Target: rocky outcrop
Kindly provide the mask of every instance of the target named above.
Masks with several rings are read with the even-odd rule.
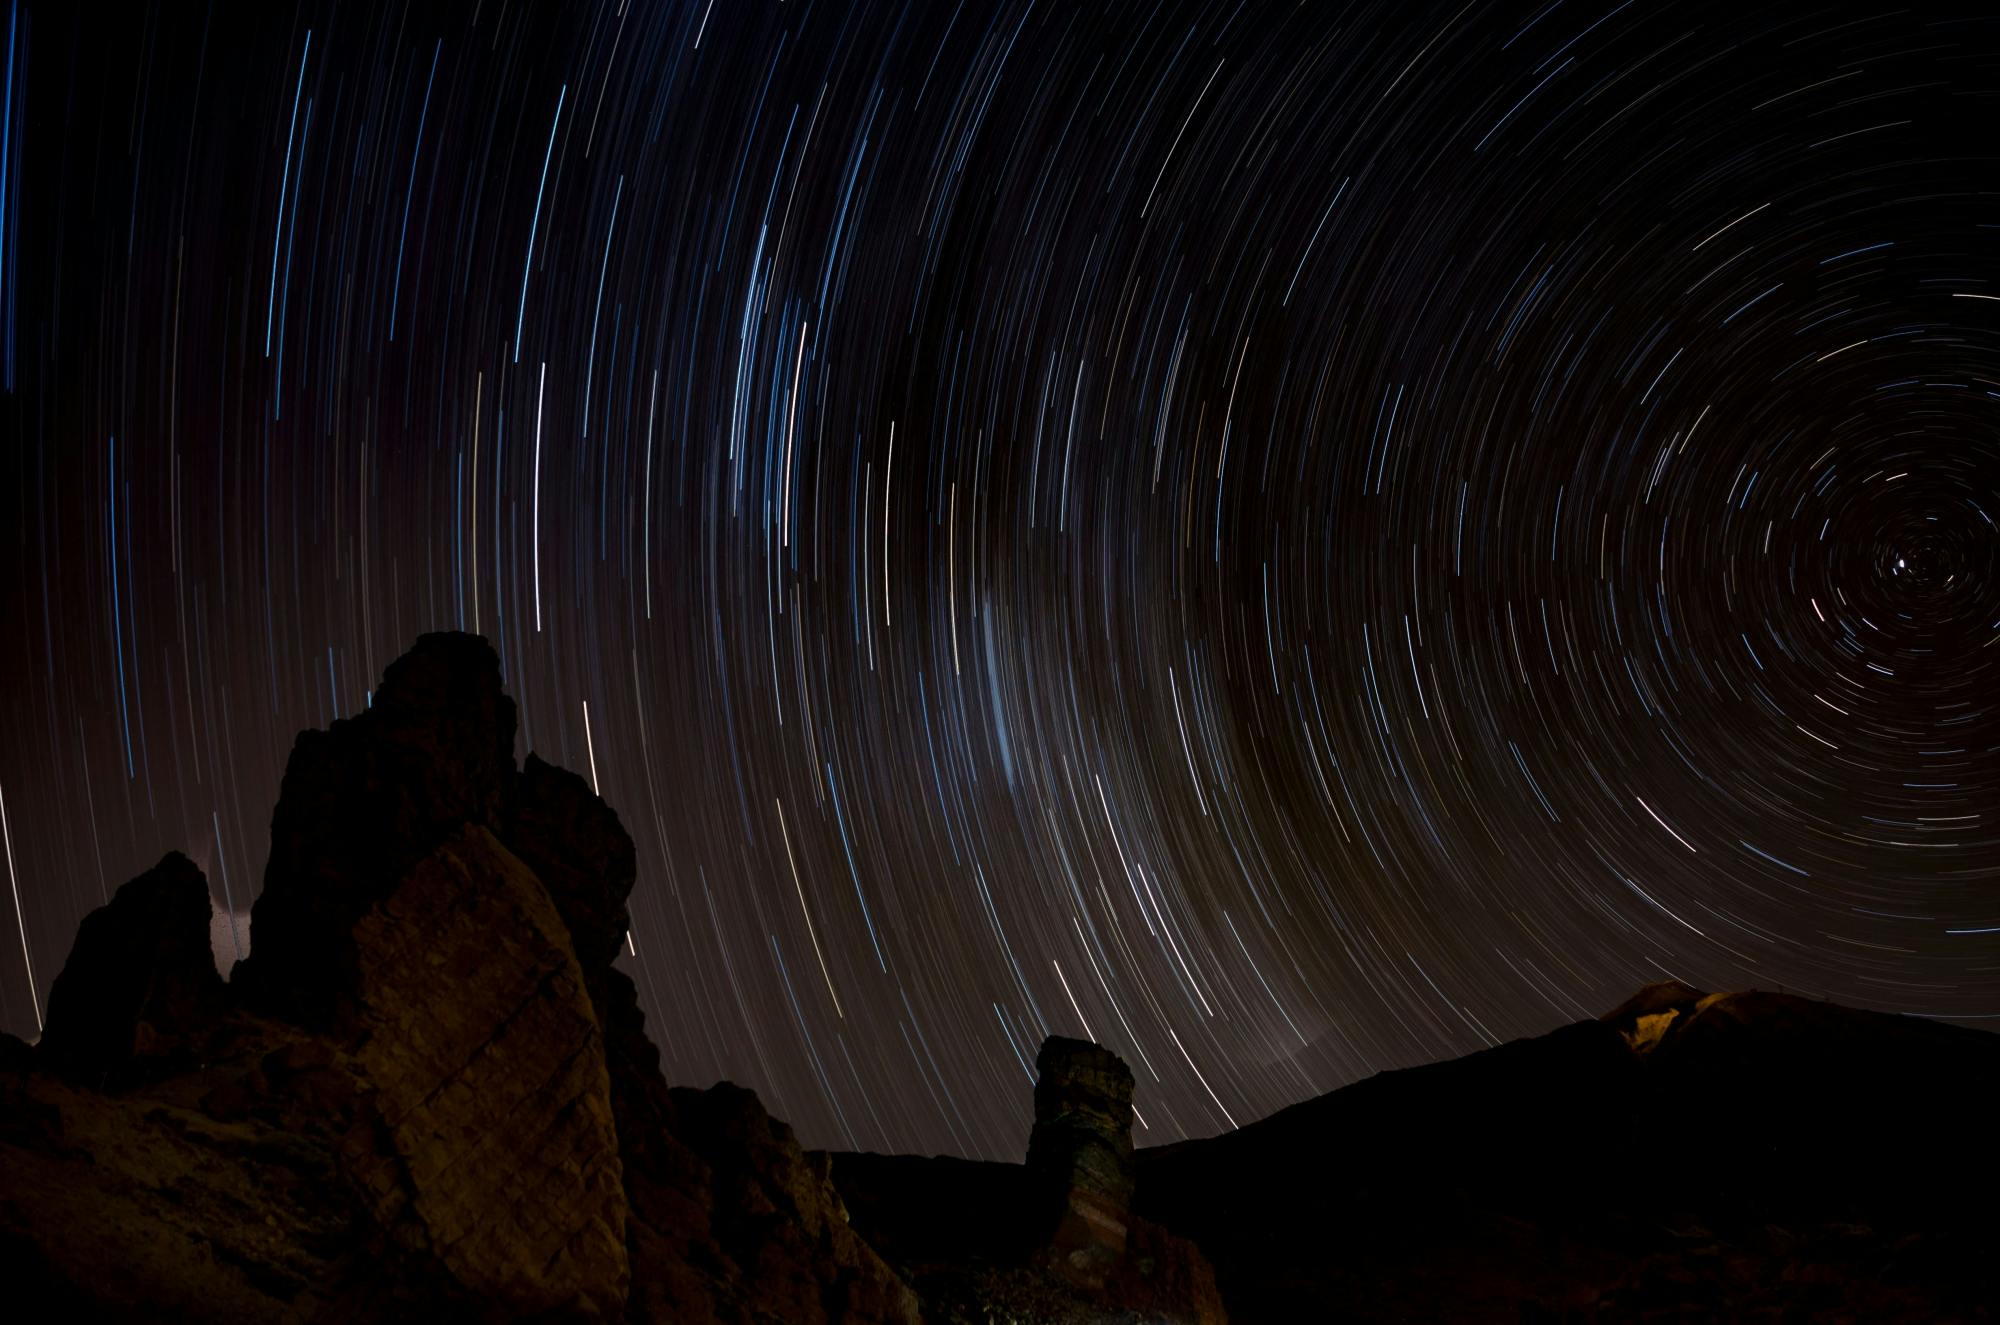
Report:
[[[1080,1288],[1095,1292],[1126,1255],[1130,1199],[1134,1182],[1132,1128],[1133,1074],[1117,1056],[1091,1042],[1052,1036],[1039,1048],[1034,1096],[1035,1116],[1026,1162],[1029,1177],[1050,1210],[1046,1260],[1057,1273]]]
[[[634,1321],[711,1321],[729,1325],[775,1322],[822,1325],[851,1321],[915,1325],[923,1318],[917,1296],[852,1227],[822,1163],[811,1163],[784,1123],[769,1116],[752,1092],[724,1083],[705,1091],[667,1088],[657,1068],[657,1051],[645,1034],[634,987],[622,971],[608,970],[599,986],[631,1215],[628,1232],[633,1278],[627,1318]]]
[[[1051,1036],[1038,1051],[1033,1123],[1026,1162],[1020,1165],[897,1156],[841,1154],[829,1157],[832,1176],[859,1230],[915,1285],[933,1322],[1054,1325],[1142,1321],[1165,1325],[1222,1325],[1227,1316],[1208,1261],[1193,1243],[1129,1212],[1134,1178],[1132,1072],[1114,1053],[1088,1041]]]
[[[673,1124],[669,1133],[707,1172],[705,1214],[712,1245],[736,1271],[711,1318],[722,1320],[781,1320],[809,1325],[857,1320],[917,1321],[920,1314],[917,1298],[898,1278],[884,1274],[878,1257],[850,1227],[823,1154],[809,1159],[786,1124],[768,1115],[752,1093],[725,1083],[704,1091],[677,1089],[670,1092]],[[678,1259],[699,1260],[700,1244],[683,1243]]]
[[[528,754],[512,798],[506,837],[509,844],[548,889],[569,931],[579,962],[589,971],[607,970],[623,945],[630,923],[626,904],[637,874],[634,844],[608,805],[594,794],[581,776]]]
[[[536,877],[486,829],[468,825],[413,868],[400,885],[355,924],[353,1013],[362,1027],[355,1052],[390,1143],[385,1162],[357,1174],[376,1197],[375,1218],[435,1258],[468,1293],[531,1315],[561,1310],[602,1317],[621,1309],[630,1283],[625,1237],[627,1209],[601,1034],[566,929]]]
[[[630,836],[582,779],[533,757],[514,767],[515,712],[490,646],[474,636],[430,635],[389,668],[367,711],[297,740],[273,817],[271,860],[252,917],[253,951],[225,986],[210,959],[208,886],[191,862],[172,855],[87,919],[51,998],[48,1034],[38,1047],[0,1043],[0,1267],[13,1287],[82,1319],[224,1321],[402,1319],[917,1323],[915,1296],[850,1227],[828,1179],[746,1090],[672,1091],[661,1077],[630,980],[616,970],[636,868]]]
[[[252,914],[252,951],[233,973],[232,984],[247,1004],[263,1013],[317,1028],[342,1028],[354,984],[354,934],[357,921],[444,839],[468,823],[497,830],[504,841],[513,784],[516,707],[502,690],[497,657],[484,639],[469,635],[431,634],[391,665],[363,714],[334,721],[327,731],[302,731],[288,761],[272,823],[270,857]]]
[[[1677,1023],[1682,1025],[1708,1002],[1723,996],[1712,995],[1679,981],[1665,981],[1646,986],[1616,1008],[1599,1018],[1600,1022],[1617,1030],[1634,1052],[1649,1053]]]
[[[13,1056],[0,1076],[0,1268],[20,1301],[35,1302],[48,1319],[145,1322],[241,1322],[417,1319],[474,1320],[506,1313],[471,1299],[436,1261],[390,1236],[374,1216],[353,1172],[392,1163],[360,1064],[329,1044],[269,1023],[238,1023],[208,1067],[114,1095],[80,1087]]]
[[[170,853],[151,870],[122,886],[109,904],[89,914],[80,927],[68,962],[51,987],[46,1021],[39,1046],[44,1062],[80,1084],[117,1088],[188,1065],[224,1006],[224,988],[211,955],[209,933],[211,906],[207,885],[199,869],[181,853]]]

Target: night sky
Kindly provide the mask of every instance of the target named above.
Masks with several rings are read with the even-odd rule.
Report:
[[[1689,3],[800,3],[161,6],[152,12],[35,1],[6,7],[0,117],[0,764],[13,940],[0,944],[0,1026],[30,1037],[81,916],[171,848],[208,871],[224,956],[246,944],[279,778],[296,731],[360,710],[384,666],[427,629],[487,634],[521,708],[521,745],[588,776],[620,814],[640,852],[627,955],[670,1081],[746,1083],[810,1145],[1019,1158],[1040,1038],[1085,1034],[1133,1064],[1144,1145],[1216,1132],[1380,1070],[1460,1054],[1602,1012],[1648,981],[1781,989],[1991,1026],[2000,1002],[2000,24],[1988,6]]]

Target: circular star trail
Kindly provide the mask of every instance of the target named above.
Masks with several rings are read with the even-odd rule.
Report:
[[[672,1081],[748,1083],[812,1145],[1018,1156],[1037,1041],[1086,1034],[1134,1065],[1144,1144],[1215,1132],[1382,1069],[1458,1054],[1600,1012],[1648,980],[1780,988],[1977,1024],[1999,1013],[2000,377],[2000,24],[1980,8],[1626,3],[1071,4],[624,3],[5,10],[0,207],[6,549],[0,555],[0,764],[11,910],[0,1019],[29,1036],[80,916],[169,847],[193,853],[213,883],[221,957],[243,950],[279,775],[295,731],[362,708],[381,669],[425,629],[477,630],[496,644],[529,748],[590,777],[639,844],[629,965]]]

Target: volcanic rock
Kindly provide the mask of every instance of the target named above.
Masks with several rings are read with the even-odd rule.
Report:
[[[429,634],[388,668],[366,712],[333,722],[328,731],[302,731],[288,761],[272,823],[272,845],[263,888],[252,910],[252,950],[232,975],[232,983],[255,1009],[315,1028],[333,1028],[349,1013],[355,977],[353,939],[356,922],[444,839],[466,824],[502,828],[514,777],[515,704],[502,692],[497,655],[483,638],[459,634]]]
[[[923,1316],[915,1293],[854,1230],[824,1170],[801,1151],[788,1126],[768,1115],[752,1092],[723,1082],[707,1091],[668,1088],[659,1072],[656,1048],[645,1035],[633,983],[621,971],[609,969],[599,985],[630,1215],[628,1230],[632,1275],[628,1321],[710,1321],[736,1325],[757,1323],[918,1325]]]
[[[531,1314],[560,1310],[612,1315],[625,1301],[630,1276],[625,1245],[626,1201],[601,1036],[565,926],[535,876],[485,828],[468,825],[437,848],[355,926],[353,1008],[362,1028],[355,1052],[391,1141],[391,1162],[359,1175],[377,1197],[376,1218],[435,1257],[468,1293]]]
[[[1036,1061],[1035,1118],[1026,1160],[1029,1176],[1051,1208],[1053,1228],[1048,1237],[1050,1261],[1060,1274],[1087,1290],[1100,1289],[1107,1274],[1122,1260],[1126,1250],[1128,1215],[1133,1184],[1132,1101],[1135,1081],[1129,1068],[1115,1055],[1090,1042],[1052,1036],[1041,1045]]]
[[[1153,1325],[1222,1325],[1227,1317],[1210,1265],[1194,1243],[1128,1211],[1133,1187],[1133,1074],[1115,1054],[1088,1041],[1051,1036],[1038,1051],[1032,1128],[1026,1164],[842,1153],[829,1157],[832,1177],[859,1231],[917,1288],[931,1321],[1053,1325],[1099,1325],[1103,1322],[1149,1322]]]
[[[1133,1152],[1131,1072],[1102,1047],[1060,1038],[1042,1046],[1026,1164],[809,1152],[745,1090],[669,1088],[621,957],[636,854],[616,815],[574,774],[514,753],[515,717],[490,646],[470,636],[432,635],[389,669],[367,712],[299,737],[286,770],[250,955],[226,984],[211,965],[207,883],[186,858],[171,854],[84,920],[36,1047],[0,1035],[0,1277],[45,1316],[94,1321],[608,1320],[824,1325],[1078,1325],[1302,1321],[1822,1319],[1987,1321],[2000,1294],[2000,1214],[1980,1196],[2000,1184],[2000,1155],[1987,1142],[2000,1085],[2000,1036],[1759,990],[1711,994],[1678,982],[1650,986],[1609,1014],[1449,1062],[1380,1075],[1221,1136]]]
[[[223,1009],[224,987],[214,965],[209,943],[210,893],[202,873],[186,856],[170,852],[152,869],[122,886],[107,905],[90,913],[81,925],[69,960],[50,988],[47,1015],[39,1046],[45,1062],[74,1081],[103,1088],[118,1088],[189,1063],[203,1036]]]
[[[635,846],[610,807],[595,795],[581,776],[528,754],[512,798],[512,812],[504,835],[516,853],[534,871],[554,900],[571,935],[578,960],[589,971],[608,969],[623,943],[630,924],[626,903],[636,877]]]
[[[168,1321],[524,1320],[918,1323],[917,1299],[852,1229],[827,1178],[746,1090],[671,1091],[661,1076],[630,979],[616,969],[636,867],[630,836],[581,779],[532,756],[514,768],[515,714],[491,647],[475,636],[429,635],[389,668],[367,711],[297,740],[273,817],[272,854],[252,917],[253,951],[225,986],[210,959],[208,889],[191,863],[172,855],[87,919],[51,997],[48,1033],[39,1047],[0,1042],[0,1265],[13,1291],[77,1319]]]

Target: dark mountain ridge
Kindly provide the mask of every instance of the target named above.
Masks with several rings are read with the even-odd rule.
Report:
[[[1621,1319],[1986,1320],[1996,1298],[1993,1116],[2000,1093],[2000,1039],[1982,1031],[1764,992],[1706,994],[1677,983],[1651,986],[1605,1017],[1446,1062],[1382,1074],[1219,1137],[1140,1152],[1135,1208],[1200,1245],[1213,1262],[1234,1319]]]

